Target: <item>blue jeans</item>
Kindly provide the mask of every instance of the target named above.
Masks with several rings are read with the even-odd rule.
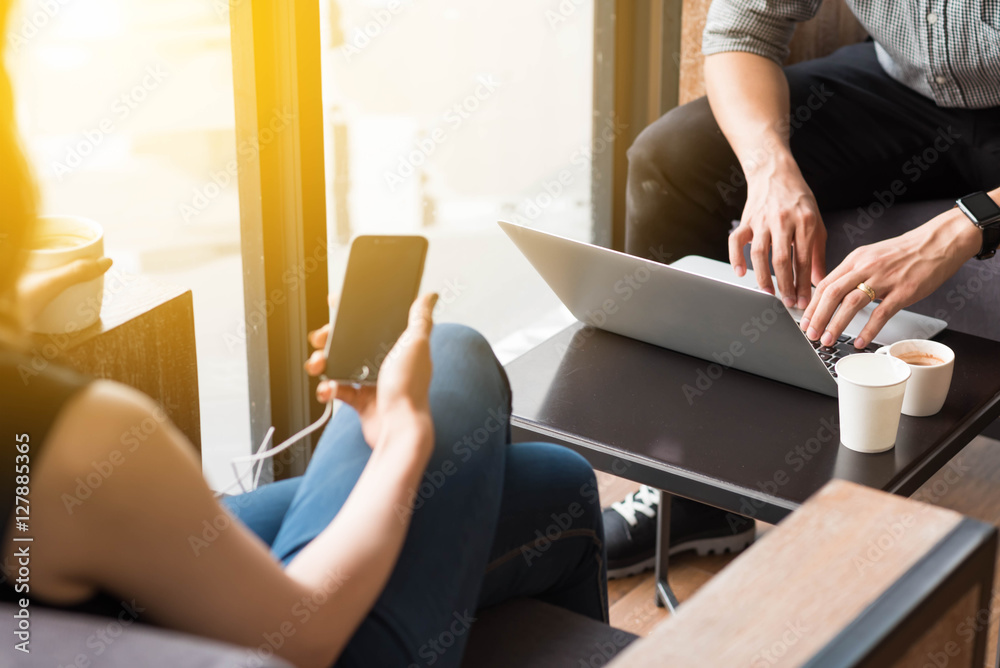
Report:
[[[431,344],[434,372],[429,395],[437,445],[415,499],[412,521],[400,558],[383,592],[337,662],[337,666],[459,666],[475,611],[516,597],[533,597],[607,622],[606,576],[600,503],[593,470],[582,457],[563,447],[542,443],[509,443],[510,389],[505,375],[486,341],[472,329],[455,325],[438,325],[432,333]],[[253,492],[225,499],[228,508],[266,543],[285,565],[328,525],[343,505],[371,455],[355,412],[344,405],[327,426],[303,477],[272,483]]]

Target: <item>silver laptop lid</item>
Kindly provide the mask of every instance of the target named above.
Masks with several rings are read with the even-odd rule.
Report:
[[[724,368],[730,367],[835,397],[838,385],[779,299],[753,289],[716,280],[622,253],[502,221],[500,226],[576,318],[589,325],[703,359]],[[684,384],[693,379],[677,379]]]

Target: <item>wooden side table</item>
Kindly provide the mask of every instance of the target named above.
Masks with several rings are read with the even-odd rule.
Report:
[[[32,366],[37,370],[52,362],[57,362],[93,377],[118,381],[141,391],[158,402],[171,420],[201,452],[201,431],[192,291],[156,281],[147,277],[124,274],[112,269],[105,279],[105,292],[100,321],[81,331],[65,334],[34,334],[29,354]]]

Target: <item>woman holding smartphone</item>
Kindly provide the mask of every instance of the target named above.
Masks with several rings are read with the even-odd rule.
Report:
[[[21,322],[57,291],[53,286],[107,270],[107,262],[73,266],[45,287],[22,282],[23,252],[36,216],[35,189],[17,139],[9,78],[0,66],[0,444],[0,564],[14,565],[15,466],[29,465],[32,544],[30,599],[35,604],[116,616],[134,602],[141,621],[244,646],[263,659],[274,654],[300,667],[458,665],[477,609],[514,597],[536,597],[604,621],[608,618],[600,505],[592,470],[580,456],[552,444],[509,444],[510,391],[503,371],[483,338],[467,327],[431,325],[434,296],[422,296],[412,307],[407,332],[382,368],[377,387],[359,388],[323,382],[318,399],[345,402],[327,427],[304,475],[219,502],[205,482],[192,447],[149,398],[120,384],[81,377],[53,364],[36,376],[21,376],[25,355]],[[120,462],[86,501],[67,503],[95,463]],[[151,420],[159,426],[138,449],[122,448],[122,435]],[[0,600],[18,601],[10,570],[0,588]],[[305,365],[309,374],[320,374],[324,360],[318,351]],[[321,350],[329,333],[327,327],[310,335],[311,344]],[[0,28],[5,30],[9,0],[0,0]],[[205,524],[227,527],[206,538]],[[14,445],[29,443],[26,454]]]

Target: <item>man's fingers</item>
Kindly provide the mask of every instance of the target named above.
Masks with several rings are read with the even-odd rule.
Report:
[[[822,221],[819,221],[816,234],[813,239],[812,248],[812,284],[817,285],[825,278],[827,273],[826,260],[826,249],[827,233]]]
[[[757,234],[755,234],[751,245],[751,259],[758,284],[761,289],[773,295],[774,291],[771,275],[769,260],[770,243],[771,239],[770,234],[767,230],[763,230]]]
[[[745,245],[752,240],[753,233],[749,226],[740,224],[730,235],[728,239],[730,262],[737,276],[741,277],[745,275],[746,269],[744,251]]]
[[[812,285],[811,281],[812,269],[812,252],[810,239],[803,242],[796,242],[794,250],[795,263],[796,299],[796,306],[800,309],[805,309],[808,305],[812,295]]]
[[[860,290],[852,290],[844,297],[821,337],[821,341],[824,345],[832,346],[857,313],[871,302],[869,297]]]
[[[438,293],[428,293],[419,297],[410,308],[408,330],[411,334],[429,337],[433,326],[433,311],[438,299]]]
[[[850,291],[850,280],[846,277],[828,285],[824,290],[809,320],[807,332],[807,337],[812,340],[819,340],[827,329],[828,324],[837,308]]]
[[[895,301],[890,298],[882,301],[875,309],[870,317],[868,322],[856,338],[854,344],[856,348],[862,349],[868,345],[879,333],[885,325],[901,308]]]
[[[781,294],[783,303],[788,307],[794,307],[796,303],[796,293],[792,260],[791,238],[784,236],[775,236],[771,254],[771,261],[774,268],[778,289]]]

